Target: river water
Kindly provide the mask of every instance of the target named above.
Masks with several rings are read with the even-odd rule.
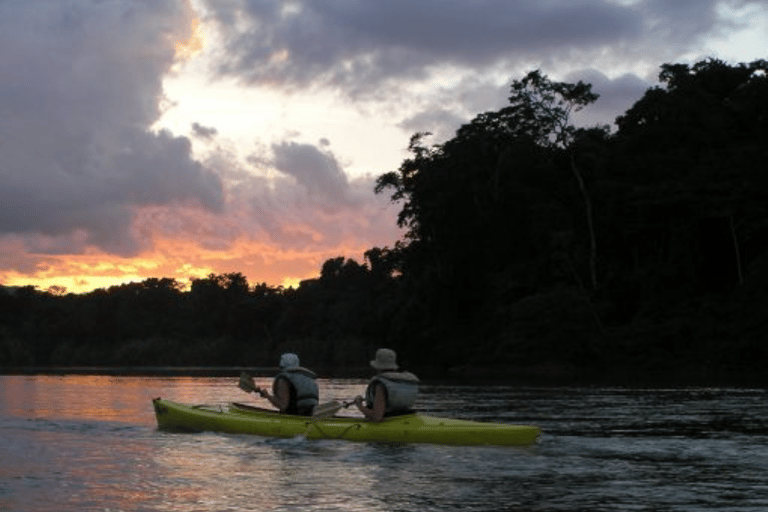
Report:
[[[0,376],[0,510],[5,511],[474,511],[763,511],[768,509],[768,391],[760,389],[704,389],[540,388],[509,386],[423,385],[418,408],[431,414],[468,419],[539,425],[544,431],[539,443],[528,448],[413,445],[397,446],[329,440],[280,439],[210,433],[184,434],[157,431],[150,399],[157,396],[187,403],[223,404],[232,400],[263,405],[260,400],[237,389],[237,378],[69,376]],[[349,398],[364,391],[364,380],[321,380],[322,401]],[[257,384],[269,385],[269,378],[257,378]]]

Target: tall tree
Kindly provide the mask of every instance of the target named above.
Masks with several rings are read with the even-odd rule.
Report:
[[[591,201],[583,175],[571,150],[578,133],[570,123],[571,113],[596,100],[590,85],[553,82],[538,71],[534,71],[512,85],[509,105],[496,112],[486,112],[459,128],[455,137],[445,143],[429,147],[423,144],[426,133],[415,133],[408,148],[413,156],[403,162],[398,170],[379,176],[375,190],[377,194],[390,189],[392,201],[403,203],[397,222],[407,229],[402,252],[403,274],[418,300],[424,323],[423,331],[435,332],[435,325],[447,325],[441,335],[448,336],[489,326],[488,315],[499,308],[499,301],[514,301],[553,277],[547,267],[553,239],[559,231],[571,231],[570,196],[581,196],[589,240],[588,259],[590,289],[596,286],[596,250]],[[572,176],[566,185],[561,169]]]
[[[580,81],[575,84],[551,81],[538,70],[529,72],[522,80],[513,82],[512,93],[509,99],[510,104],[505,110],[511,114],[510,118],[519,125],[528,126],[537,143],[543,146],[561,150],[566,152],[570,168],[578,186],[584,205],[584,210],[589,236],[589,279],[593,290],[597,288],[597,247],[592,200],[582,172],[577,164],[573,146],[578,131],[571,123],[571,114],[598,100],[599,95],[591,91],[591,85]]]

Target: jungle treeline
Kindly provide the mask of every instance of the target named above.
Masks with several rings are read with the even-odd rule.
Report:
[[[693,64],[664,64],[658,82],[616,121],[616,127],[576,128],[573,114],[599,99],[590,84],[554,82],[537,70],[512,83],[508,104],[500,110],[479,114],[445,143],[428,145],[428,134],[413,135],[409,156],[398,169],[377,177],[376,193],[386,194],[401,207],[398,220],[406,235],[392,247],[370,248],[362,262],[340,257],[325,261],[318,276],[293,288],[249,283],[240,272],[190,280],[191,286],[164,277],[76,295],[58,290],[0,289],[0,366],[272,366],[282,350],[297,351],[306,365],[337,369],[365,366],[378,346],[392,347],[407,368],[429,375],[444,375],[635,380],[671,379],[680,382],[763,381],[768,352],[768,61],[733,64],[711,59]]]

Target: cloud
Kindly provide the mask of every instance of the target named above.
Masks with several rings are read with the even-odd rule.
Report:
[[[510,2],[506,0],[439,0],[371,2],[366,0],[293,1],[267,0],[252,2],[234,0],[229,2],[212,2],[208,6],[227,44],[218,61],[220,73],[235,75],[255,84],[298,88],[322,86],[338,88],[353,95],[389,84],[394,80],[425,80],[438,67],[451,66],[478,71],[501,65],[511,68],[523,61],[540,62],[543,56],[552,62],[610,56],[640,55],[656,60],[660,54],[679,55],[696,48],[704,37],[723,23],[720,12],[723,2],[716,0],[683,0],[672,2],[664,0],[563,0]],[[739,5],[761,5],[759,1],[740,0]]]
[[[192,124],[192,131],[194,136],[204,139],[210,140],[214,138],[218,134],[218,130],[213,127],[206,127],[196,122]]]
[[[238,232],[247,233],[250,238],[265,241],[282,248],[306,251],[310,253],[324,251],[331,247],[346,247],[367,244],[367,248],[393,244],[401,235],[401,231],[396,225],[396,205],[390,205],[388,197],[373,194],[376,178],[370,175],[351,177],[345,173],[337,158],[328,148],[330,142],[320,139],[319,146],[291,141],[276,143],[262,153],[250,155],[247,168],[228,158],[224,176],[231,176],[236,185],[230,188],[227,217],[238,224]],[[264,167],[276,170],[279,176],[265,177],[263,172]]]
[[[496,78],[479,76],[472,74],[451,81],[447,79],[439,81],[443,86],[437,89],[425,99],[421,100],[419,108],[414,113],[400,122],[399,127],[411,133],[428,132],[432,134],[430,141],[436,143],[443,142],[453,137],[457,129],[480,113],[501,108],[507,103],[510,91],[510,82]]]
[[[358,0],[318,2],[298,1],[289,4],[276,0],[260,2],[211,3],[210,7],[227,39],[226,51],[221,54],[220,72],[238,75],[254,83],[304,87],[317,84],[338,87],[350,92],[360,92],[367,86],[375,86],[392,79],[425,79],[433,66],[450,65],[478,69],[544,52],[566,54],[573,48],[595,49],[640,36],[643,26],[635,6],[622,6],[606,0],[531,2],[508,2],[504,0],[486,0],[471,2],[438,0],[373,2]],[[238,30],[234,24],[242,25],[245,20],[246,27]]]
[[[564,81],[574,83],[581,81],[592,84],[592,91],[600,95],[598,100],[593,104],[574,114],[574,123],[580,126],[612,125],[617,117],[623,114],[638,100],[642,97],[645,91],[656,84],[647,81],[631,73],[623,74],[613,79],[600,71],[593,69],[573,71],[565,76]]]
[[[510,2],[506,0],[440,0],[371,2],[366,0],[291,1],[275,0],[208,2],[209,21],[215,22],[223,44],[214,61],[215,72],[222,76],[236,78],[252,86],[295,91],[334,89],[362,110],[366,104],[387,105],[400,113],[395,124],[404,130],[433,132],[437,141],[447,140],[460,125],[481,112],[501,108],[506,102],[511,81],[538,67],[556,81],[577,75],[582,70],[601,70],[586,74],[599,82],[600,101],[578,117],[588,124],[609,124],[643,94],[642,84],[650,84],[662,63],[708,56],[706,41],[737,26],[724,14],[728,9],[751,8],[763,13],[768,9],[761,0],[559,0]]]
[[[284,142],[271,145],[274,156],[273,166],[279,171],[294,178],[298,184],[305,188],[310,196],[322,199],[328,205],[339,205],[347,202],[347,191],[348,187],[347,178],[333,154],[326,151],[322,151],[313,145],[293,142]]]
[[[432,142],[442,142],[452,138],[455,134],[457,128],[466,123],[467,119],[463,118],[452,111],[436,105],[433,109],[424,110],[402,121],[398,126],[412,133],[430,133],[432,136]]]
[[[149,130],[160,114],[162,79],[174,62],[174,43],[188,36],[193,13],[184,2],[83,1],[35,2],[13,0],[0,3],[0,67],[4,73],[0,86],[0,166],[0,233],[39,234],[54,237],[72,235],[71,251],[83,251],[83,246],[94,245],[122,254],[136,253],[144,243],[131,232],[136,208],[174,203],[188,203],[212,210],[221,209],[222,193],[220,180],[192,158],[189,140],[164,132],[154,133]]]

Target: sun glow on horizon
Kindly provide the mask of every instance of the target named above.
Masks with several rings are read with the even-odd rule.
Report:
[[[318,277],[323,261],[343,255],[362,262],[362,254],[367,248],[360,246],[340,246],[310,250],[284,249],[254,240],[240,239],[223,249],[212,249],[203,247],[193,240],[165,238],[155,238],[152,249],[134,257],[122,257],[94,250],[84,254],[72,254],[52,256],[27,254],[37,261],[34,268],[24,271],[8,269],[0,272],[0,285],[11,287],[31,286],[42,291],[79,294],[121,285],[140,282],[153,278],[159,279],[166,278],[175,279],[183,288],[187,288],[194,279],[204,278],[212,274],[242,273],[251,286],[263,283],[274,287],[297,288],[302,281]]]
[[[91,271],[81,264],[81,273],[65,267],[79,259],[72,255],[62,267],[46,265],[41,265],[43,268],[27,273],[15,271],[0,271],[0,285],[8,287],[22,287],[31,286],[42,291],[53,291],[57,289],[61,292],[79,294],[88,293],[98,289],[105,289],[115,286],[142,282],[148,279],[161,279],[166,278],[175,279],[183,288],[188,288],[193,280],[204,278],[212,274],[226,274],[231,271],[218,270],[212,267],[197,266],[190,264],[183,264],[174,269],[169,268],[165,271],[130,271],[133,260],[123,260],[120,265],[113,265],[102,262],[93,265]],[[264,282],[270,286],[282,286],[283,288],[298,287],[301,281],[317,276],[312,274],[296,277],[273,276],[273,280],[256,279],[243,273],[251,286]],[[103,269],[110,267],[116,269],[120,268],[124,272],[111,275],[109,271],[94,270],[99,267]],[[231,272],[240,272],[233,268]]]

